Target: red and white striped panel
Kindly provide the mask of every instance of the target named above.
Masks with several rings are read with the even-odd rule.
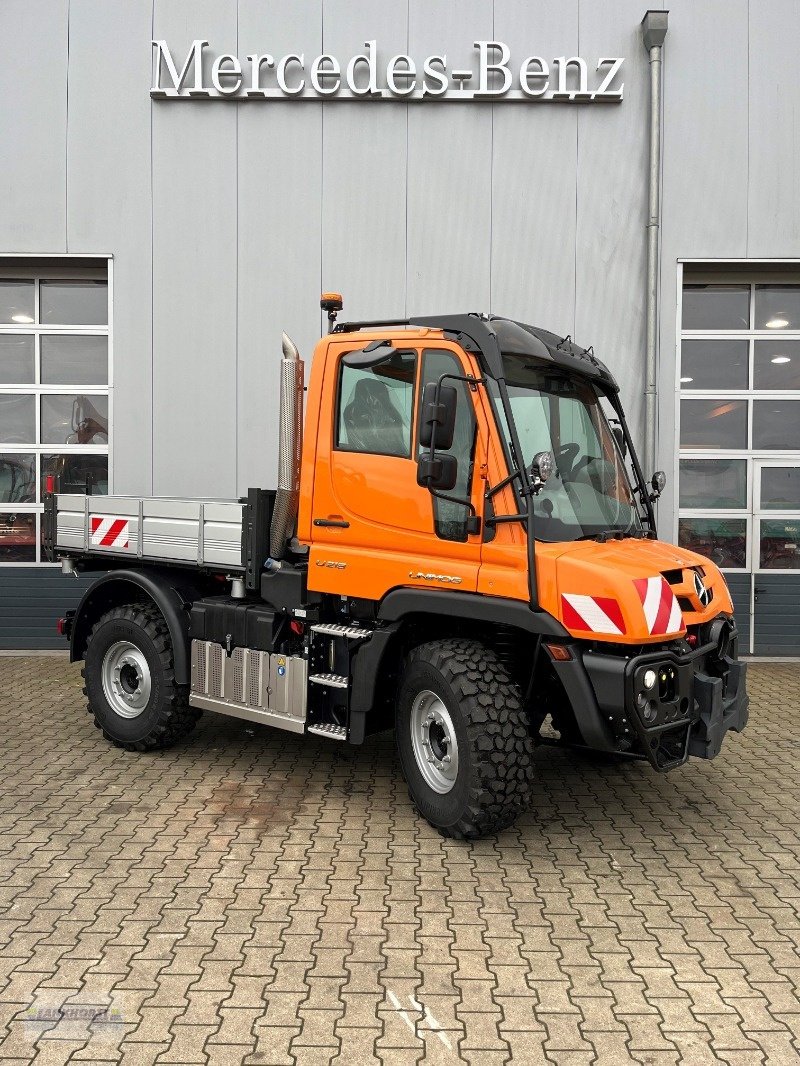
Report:
[[[129,544],[129,520],[112,516],[95,516],[90,516],[90,541],[93,546],[99,546],[115,548],[127,548]]]
[[[649,633],[653,635],[662,635],[678,633],[685,628],[682,613],[676,598],[665,578],[660,576],[650,578],[634,579],[634,583],[641,601]]]
[[[574,594],[562,594],[562,620],[567,629],[619,635],[626,634],[625,622],[618,603],[615,599]]]

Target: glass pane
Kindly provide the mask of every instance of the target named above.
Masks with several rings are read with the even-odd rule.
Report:
[[[105,385],[108,379],[108,338],[104,336],[58,336],[42,335],[41,340],[41,380],[43,384]]]
[[[746,519],[730,518],[680,518],[679,523],[679,545],[708,557],[722,567],[743,569],[746,565]]]
[[[80,395],[43,395],[41,399],[41,443],[46,444],[84,444],[103,445],[108,443],[108,397],[104,395],[84,396]]]
[[[345,355],[341,365],[337,447],[346,450],[409,457],[411,444],[411,426],[414,390],[415,354],[410,352],[398,352],[391,358],[367,370],[347,365]]]
[[[793,519],[777,519],[762,521],[760,527],[759,564],[761,568],[772,569],[800,569],[800,516]]]
[[[35,378],[34,351],[34,336],[28,335],[0,334],[0,383],[7,384],[29,384],[34,382]]]
[[[754,341],[754,388],[776,390],[800,390],[800,341],[783,341],[777,340]]]
[[[107,283],[103,281],[41,281],[40,286],[40,319],[43,324],[81,325],[108,324],[107,302]]]
[[[0,513],[0,562],[36,562],[36,514]]]
[[[35,309],[34,300],[34,281],[14,280],[0,280],[0,322],[25,324],[34,322]]]
[[[723,390],[744,389],[748,388],[748,340],[683,340],[681,346],[681,388],[690,390],[703,389]]]
[[[31,454],[2,453],[0,457],[0,503],[16,503],[35,502],[36,491],[35,478],[35,456]]]
[[[747,468],[745,459],[680,459],[680,507],[703,509],[708,508],[745,508],[747,499]]]
[[[761,471],[761,494],[760,505],[762,509],[788,510],[793,509],[800,510],[800,467],[796,466],[792,467],[763,467]]]
[[[757,285],[755,292],[755,329],[800,329],[800,285]]]
[[[743,400],[682,400],[681,405],[681,416],[680,439],[681,446],[687,448],[708,448],[723,449],[745,448],[747,444],[747,403]]]
[[[35,414],[34,397],[30,395],[13,395],[5,394],[0,396],[0,443],[15,444],[35,444]]]
[[[753,414],[753,448],[768,449],[791,450],[800,449],[800,401],[784,400],[755,400]]]
[[[683,290],[682,311],[682,330],[739,330],[749,328],[749,286],[721,285],[686,285]]]
[[[69,493],[81,493],[87,491],[87,479],[92,495],[106,495],[108,491],[108,457],[104,455],[84,455],[67,453],[60,455],[52,454],[42,455],[41,492],[45,492],[47,475],[55,475],[55,491]]]

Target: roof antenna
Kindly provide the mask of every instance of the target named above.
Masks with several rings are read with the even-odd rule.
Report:
[[[343,299],[340,293],[326,292],[321,294],[320,305],[321,309],[327,312],[328,322],[329,322],[328,333],[334,332],[337,315],[339,311],[343,309]]]

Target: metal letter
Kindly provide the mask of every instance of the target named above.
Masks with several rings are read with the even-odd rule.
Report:
[[[380,96],[377,84],[376,57],[376,40],[364,42],[368,54],[354,56],[348,64],[346,75],[347,84],[352,94],[356,96]],[[359,88],[355,80],[356,66],[366,62],[369,74],[366,88]]]
[[[212,85],[221,95],[235,95],[241,87],[242,81],[242,70],[238,58],[229,54],[221,54],[213,63],[211,74]],[[229,79],[235,79],[231,84],[223,85],[222,78]],[[228,63],[232,65],[230,69],[224,70],[222,65]]]
[[[473,46],[479,50],[479,86],[477,92],[482,95],[503,96],[510,88],[512,81],[511,73],[507,65],[510,57],[510,51],[507,45],[502,42],[494,41],[475,41]],[[502,86],[495,88],[489,88],[489,73],[497,73],[502,75]],[[501,53],[498,62],[489,62],[489,54],[490,50]]]
[[[333,95],[338,91],[341,82],[340,73],[340,67],[337,59],[330,55],[324,54],[317,57],[311,67],[310,78],[314,90],[321,95]],[[327,80],[332,83],[326,86],[322,83]],[[323,64],[330,64],[330,68],[324,69]]]
[[[264,63],[269,68],[275,67],[273,55],[265,54],[260,56],[256,54],[247,55],[247,59],[251,66],[251,80],[248,92],[255,93],[261,91],[260,78],[261,67]]]
[[[549,65],[543,58],[536,56],[530,56],[521,64],[519,78],[521,91],[531,97],[538,97],[543,95],[548,91]],[[536,89],[531,87],[530,81],[542,81],[542,88]],[[533,64],[537,65],[539,69],[532,69]]]
[[[423,85],[423,97],[430,96],[436,97],[444,95],[447,91],[449,82],[446,72],[447,55],[431,55],[424,60],[423,69],[424,78]],[[427,78],[432,78],[438,87],[430,87]],[[439,64],[442,69],[440,70],[434,67],[434,63]]]
[[[620,84],[619,89],[613,90],[608,88],[611,83],[623,64],[623,58],[599,58],[596,70],[599,72],[607,63],[611,65],[608,73],[600,85],[594,92],[593,96],[602,96],[606,98],[617,99],[621,100],[623,95],[624,83]]]
[[[154,62],[154,79],[151,93],[161,94],[165,91],[161,88],[161,76],[162,58],[166,66],[175,92],[179,92],[190,67],[194,62],[194,92],[203,92],[202,77],[202,52],[204,47],[208,45],[208,40],[194,40],[179,75],[166,41],[153,39],[152,43],[156,50]]]
[[[297,63],[303,71],[304,67],[304,54],[289,54],[282,57],[278,64],[276,73],[278,86],[283,93],[290,96],[295,96],[301,94],[305,86],[305,79],[301,78],[297,87],[289,87],[286,82],[286,68],[289,63]]]
[[[553,60],[558,69],[558,82],[555,95],[569,97],[575,93],[588,94],[588,75],[586,61],[580,57],[558,57]],[[577,66],[579,73],[579,85],[577,90],[569,90],[567,86],[567,76],[570,65]]]
[[[406,55],[400,54],[390,58],[386,73],[388,89],[395,96],[407,96],[413,93],[416,86],[416,68],[412,59]],[[397,86],[396,77],[406,81],[405,87]],[[401,61],[405,64],[404,68],[397,68]]]

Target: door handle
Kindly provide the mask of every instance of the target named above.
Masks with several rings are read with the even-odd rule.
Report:
[[[349,528],[350,524],[349,522],[341,519],[323,518],[317,518],[313,520],[313,525],[317,527]]]
[[[766,593],[768,590],[764,587],[754,586],[754,601],[756,602],[758,601],[758,597],[760,593]]]

